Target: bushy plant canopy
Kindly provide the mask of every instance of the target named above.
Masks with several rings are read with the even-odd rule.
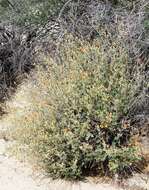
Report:
[[[20,131],[23,131],[24,135],[21,139],[29,145],[37,154],[40,160],[44,165],[47,172],[54,178],[60,177],[70,179],[79,179],[87,175],[95,175],[122,173],[125,171],[131,172],[137,160],[141,159],[138,155],[135,147],[130,143],[131,129],[130,123],[126,120],[129,118],[129,106],[133,98],[137,88],[137,80],[128,77],[129,69],[129,58],[124,48],[118,43],[114,42],[105,50],[104,46],[98,41],[91,45],[80,42],[71,41],[67,40],[62,50],[60,56],[62,61],[62,65],[57,65],[53,60],[45,60],[44,68],[39,67],[37,85],[37,87],[33,94],[33,100],[34,112],[21,120],[21,126]],[[19,134],[19,129],[16,133]]]

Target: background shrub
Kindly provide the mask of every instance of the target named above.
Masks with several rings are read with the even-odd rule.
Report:
[[[134,164],[141,158],[139,154],[131,143],[130,139],[131,135],[131,126],[128,119],[130,107],[136,95],[138,84],[137,78],[130,77],[129,72],[129,66],[130,62],[126,50],[116,41],[105,49],[102,42],[96,41],[91,45],[80,41],[71,40],[69,37],[61,48],[60,57],[63,64],[57,65],[50,57],[45,58],[43,67],[39,66],[37,72],[35,86],[31,91],[30,99],[33,103],[32,111],[15,121],[16,131],[13,131],[15,138],[22,143],[28,145],[29,147],[39,159],[46,170],[52,177],[56,178],[58,177],[70,179],[78,179],[88,175],[116,174],[115,173],[121,174],[125,171],[132,172]]]
[[[22,33],[17,29],[19,28],[11,27],[11,25],[9,29],[9,27],[0,26],[0,102],[3,102],[8,99],[8,98],[12,92],[16,89],[17,85],[17,84],[21,83],[22,80],[26,74],[27,73],[33,68],[33,56],[34,52],[33,49],[33,44],[25,43],[22,38]]]
[[[0,15],[3,20],[4,21],[8,21],[14,24],[18,24],[22,26],[26,25],[39,24],[43,24],[47,21],[49,17],[53,17],[59,13],[60,9],[66,0],[40,0],[42,1],[36,0],[1,0],[0,3],[0,7],[1,13]]]

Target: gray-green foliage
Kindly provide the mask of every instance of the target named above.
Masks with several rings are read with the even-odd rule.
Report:
[[[125,121],[129,116],[130,104],[135,97],[135,93],[137,89],[138,81],[129,77],[128,72],[129,59],[126,50],[121,47],[120,43],[114,42],[110,44],[106,51],[101,42],[97,41],[91,45],[80,42],[80,43],[66,39],[61,52],[62,65],[57,65],[52,59],[45,58],[45,63],[46,71],[39,66],[37,77],[37,86],[35,91],[31,92],[30,99],[32,98],[33,112],[15,122],[16,129],[15,138],[20,141],[28,145],[33,151],[44,165],[46,170],[51,176],[55,178],[59,177],[71,179],[76,179],[81,178],[85,175],[94,174],[100,175],[105,173],[110,174],[120,173],[126,171],[132,170],[134,164],[139,158],[136,149],[130,141],[130,134],[131,128],[130,123]]]
[[[17,23],[18,24],[24,25],[25,24],[37,24],[44,23],[48,18],[48,17],[56,15],[57,11],[58,12],[65,0],[25,0],[27,1],[21,0],[1,0],[0,3],[0,16],[2,20],[6,20]]]
[[[52,17],[58,14],[58,13],[62,7],[66,2],[71,3],[76,3],[76,1],[74,0],[70,1],[64,0],[20,0],[0,0],[0,19],[3,20],[11,21],[12,22],[23,25],[26,24],[40,24],[46,22],[49,17]],[[133,7],[134,4],[138,2],[137,0],[130,0],[126,1],[116,0],[108,0],[113,4],[122,6]],[[84,5],[86,4],[86,1],[84,0],[80,2],[85,4]],[[92,1],[87,2],[90,4]]]

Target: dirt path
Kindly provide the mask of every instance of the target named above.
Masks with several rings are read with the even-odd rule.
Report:
[[[8,142],[3,139],[0,139],[0,189],[5,190],[130,190],[149,190],[149,179],[145,178],[145,176],[136,176],[133,180],[133,177],[129,182],[129,186],[132,188],[122,188],[115,186],[112,184],[96,184],[89,182],[86,183],[84,182],[73,183],[60,180],[53,181],[53,180],[48,179],[43,175],[35,174],[32,169],[25,164],[25,163],[18,161],[12,157],[9,156],[6,151],[8,146],[13,142]]]
[[[114,187],[113,187],[109,184],[97,184],[99,185],[89,183],[85,183],[81,182],[76,184],[71,183],[62,181],[63,180],[55,181],[51,181],[48,179],[40,177],[42,176],[35,177],[32,170],[23,163],[21,163],[13,158],[8,156],[6,152],[6,150],[9,145],[9,143],[2,139],[0,141],[0,189],[5,190],[115,190],[118,188]]]

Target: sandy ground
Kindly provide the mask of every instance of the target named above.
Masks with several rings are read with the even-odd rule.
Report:
[[[39,176],[32,171],[32,169],[23,163],[20,162],[11,157],[10,158],[6,152],[7,147],[11,144],[11,142],[7,142],[1,138],[0,143],[0,190],[116,190],[117,188],[108,184],[96,184],[80,182],[78,183],[73,183],[67,182],[60,180],[55,181],[48,179],[44,178],[43,175],[39,175]]]
[[[0,139],[0,190],[125,190],[149,190],[149,179],[147,176],[143,175],[137,175],[127,181],[128,186],[124,188],[121,188],[113,184],[105,184],[101,183],[96,184],[91,182],[80,182],[76,183],[68,182],[61,180],[54,180],[56,181],[47,178],[42,174],[37,173],[31,169],[31,167],[25,163],[19,161],[14,158],[9,156],[6,151],[9,146],[12,142],[5,141],[4,139]],[[129,186],[130,188],[127,187]]]

